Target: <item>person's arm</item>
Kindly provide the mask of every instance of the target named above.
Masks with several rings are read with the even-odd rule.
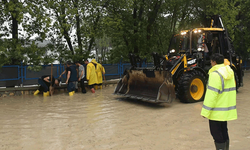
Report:
[[[85,67],[83,65],[83,73],[84,77],[82,78],[86,78],[86,76]]]
[[[66,84],[68,84],[68,81],[70,77],[71,71],[68,71],[67,77]]]
[[[77,74],[77,78],[79,78],[79,68],[76,68]]]
[[[79,77],[78,81],[80,81],[82,76],[83,76],[83,71],[82,69],[81,74]]]
[[[63,73],[59,76],[60,79],[62,75],[66,73],[66,70],[63,71],[65,72],[61,72]]]
[[[102,71],[104,77],[105,74],[105,69],[102,65]]]
[[[217,99],[219,94],[215,89],[221,90],[221,81],[220,77],[217,73],[213,72],[209,74],[209,80],[205,96],[203,104],[203,106],[202,110],[201,115],[207,118],[209,118],[210,114],[212,110],[215,106],[217,102]]]
[[[48,76],[49,77],[45,77],[43,80],[46,82],[50,83],[50,77]]]

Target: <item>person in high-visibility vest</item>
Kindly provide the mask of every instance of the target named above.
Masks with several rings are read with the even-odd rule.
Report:
[[[216,53],[211,56],[211,62],[212,68],[208,71],[209,78],[205,97],[201,113],[202,116],[209,119],[210,132],[214,140],[215,144],[216,150],[229,150],[229,139],[227,125],[227,121],[233,120],[237,120],[236,99],[236,85],[235,81],[234,72],[229,65],[224,65],[224,56],[220,54]]]

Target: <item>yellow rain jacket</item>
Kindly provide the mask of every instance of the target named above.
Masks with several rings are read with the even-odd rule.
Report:
[[[209,79],[206,94],[201,113],[201,115],[211,120],[220,121],[226,121],[233,120],[237,119],[236,100],[236,87],[234,75],[234,71],[232,70],[230,66],[222,64],[217,64],[210,69],[208,75],[209,73]]]
[[[99,63],[98,64],[94,58],[92,61],[92,62],[98,65],[96,67],[97,80],[97,84],[101,84],[103,81],[103,79],[102,76],[104,72],[105,74],[105,70],[103,66]]]
[[[92,85],[97,83],[97,78],[96,73],[95,69],[96,71],[96,67],[93,63],[93,61],[91,61],[91,62],[87,64],[87,73],[86,78],[88,81],[88,85]]]

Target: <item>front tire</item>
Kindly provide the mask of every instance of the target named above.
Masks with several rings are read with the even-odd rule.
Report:
[[[204,75],[204,74],[199,71],[194,70],[185,73],[181,75],[180,79],[178,82],[178,84],[177,95],[181,102],[188,103],[192,103],[197,102],[205,100],[204,99],[206,88],[206,79]]]

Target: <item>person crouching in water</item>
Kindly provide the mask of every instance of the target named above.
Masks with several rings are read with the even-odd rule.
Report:
[[[94,58],[92,61],[95,65],[96,63],[96,69],[97,81],[97,85],[95,85],[95,89],[98,89],[98,86],[101,90],[102,89],[103,77],[105,74],[105,70],[103,66],[99,63],[98,64]]]
[[[74,65],[73,67],[70,61],[66,61],[68,62],[66,63],[67,67],[65,71],[59,76],[60,79],[62,75],[66,73],[66,82],[65,82],[67,85],[67,89],[69,93],[69,97],[70,96],[74,95],[75,91],[75,83],[77,80],[77,73],[76,68]]]
[[[86,76],[86,80],[88,80],[88,84],[90,89],[92,93],[95,93],[94,86],[95,84],[96,86],[97,81],[96,70],[95,72],[96,68],[96,64],[92,63],[94,62],[89,63],[89,62],[86,58],[85,63],[87,65],[87,69],[86,74],[87,72]]]
[[[81,62],[78,61],[76,62],[75,63],[77,67],[78,65],[78,72],[79,72],[78,76],[79,74],[78,78],[78,82],[80,82],[80,86],[81,86],[82,93],[86,93],[86,90],[84,84],[85,70],[84,66],[79,63]]]
[[[36,95],[40,93],[41,92],[43,92],[43,96],[49,96],[50,94],[52,95],[53,88],[52,90],[51,88],[55,87],[53,86],[58,86],[60,81],[61,80],[55,79],[52,75],[52,79],[51,81],[51,76],[49,75],[45,75],[41,77],[38,80],[38,84],[40,85],[38,90],[35,91],[34,95]],[[50,92],[51,90],[51,94]]]

